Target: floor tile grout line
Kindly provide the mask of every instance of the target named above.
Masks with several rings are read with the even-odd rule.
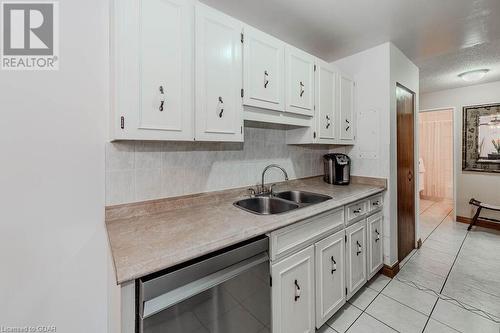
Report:
[[[444,221],[453,211],[453,207],[439,223],[436,227],[432,229],[432,230],[428,235],[422,242],[422,245],[425,242]],[[420,222],[420,215],[422,214],[419,214],[419,224]]]
[[[422,243],[421,247],[425,242],[436,229],[440,226],[453,211],[453,209],[451,209],[451,210],[436,226],[422,242]],[[406,260],[402,266],[401,265],[400,269],[405,266],[418,251],[421,248],[416,248],[416,251],[413,251],[413,252],[408,260]],[[419,213],[419,219],[420,217],[421,213],[420,215]],[[419,221],[420,223],[420,220]]]
[[[433,201],[431,200],[433,203],[428,207],[421,212],[419,212],[419,215],[423,214],[425,212],[438,203],[438,201]],[[421,200],[423,199],[418,199]]]
[[[470,231],[466,231],[466,233],[458,250],[455,256],[455,258],[450,268],[443,284],[439,293],[440,295],[444,289],[445,286],[451,272],[454,266],[467,237]],[[422,333],[424,332],[433,313],[438,302],[440,298],[438,297],[431,311],[422,331]],[[437,228],[437,227],[430,233],[432,234]],[[443,220],[439,225],[444,222],[444,218]],[[447,215],[447,216],[451,214],[451,212]]]

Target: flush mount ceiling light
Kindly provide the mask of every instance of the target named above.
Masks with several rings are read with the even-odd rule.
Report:
[[[461,78],[465,81],[468,82],[473,82],[481,80],[489,71],[489,69],[478,69],[480,70],[476,70],[464,72],[458,75]]]

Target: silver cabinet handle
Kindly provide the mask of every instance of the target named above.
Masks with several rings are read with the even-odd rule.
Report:
[[[160,112],[164,111],[164,105],[165,101],[164,96],[165,94],[163,86],[159,86],[160,100],[159,110]]]
[[[350,123],[348,119],[345,119],[345,120],[347,124],[346,129],[345,127],[345,131],[348,131],[350,127],[349,123],[350,125]]]
[[[326,129],[328,129],[331,125],[331,119],[329,115],[326,115],[327,124],[326,125]]]
[[[360,241],[356,241],[357,245],[357,250],[356,254],[358,257],[360,253],[361,255],[362,251],[362,247],[360,243],[358,242]]]
[[[304,88],[305,87],[302,81],[299,82],[300,86],[300,97],[302,98],[305,91]]]
[[[267,70],[265,70],[264,73],[264,89],[265,87],[266,89],[269,82],[269,78],[268,80],[269,75]]]
[[[379,239],[380,241],[380,234],[376,228],[375,230],[376,236],[375,240],[377,243]]]
[[[217,112],[219,118],[222,118],[224,110],[224,104],[223,100],[221,96],[219,96],[218,101],[220,106],[220,110],[218,111]]]
[[[331,274],[333,275],[334,273],[337,269],[337,264],[333,256],[331,256],[332,265]]]
[[[361,213],[361,208],[357,208],[359,209],[355,209],[353,212],[354,214],[358,214]]]
[[[380,202],[378,201],[376,201],[371,204],[374,206],[379,206],[380,204]]]

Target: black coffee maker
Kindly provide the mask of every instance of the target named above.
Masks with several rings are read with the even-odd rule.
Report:
[[[348,185],[350,182],[350,159],[347,155],[338,153],[324,155],[324,181],[330,184],[339,185]]]

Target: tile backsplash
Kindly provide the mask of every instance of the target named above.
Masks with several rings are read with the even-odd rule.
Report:
[[[322,155],[331,151],[344,152],[344,148],[329,149],[324,146],[299,146],[286,144],[286,130],[281,129],[245,127],[245,143],[170,142],[131,141],[110,143],[106,143],[106,204],[111,205],[213,191],[245,186],[253,186],[260,182],[261,172],[266,165],[276,163],[284,167],[288,172],[290,179],[319,175],[323,173]],[[266,182],[274,182],[283,180],[283,176],[279,170],[269,170],[266,176]]]

